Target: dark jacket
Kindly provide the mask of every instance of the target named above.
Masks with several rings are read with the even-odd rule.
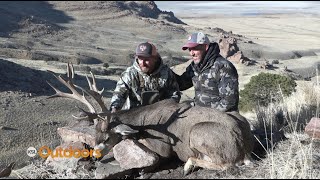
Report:
[[[219,45],[216,43],[211,43],[207,52],[203,60],[198,64],[194,64],[194,61],[187,67],[185,72],[180,76],[177,75],[177,79],[179,86],[180,92],[194,86],[195,90],[195,104],[200,106],[204,106],[208,107],[215,108],[222,111],[238,111],[239,96],[238,79],[238,74],[236,69],[232,63],[224,58],[219,54]]]

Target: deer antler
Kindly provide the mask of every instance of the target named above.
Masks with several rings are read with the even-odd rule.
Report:
[[[108,122],[110,117],[110,113],[107,109],[102,100],[102,95],[101,95],[104,89],[103,88],[100,92],[97,88],[96,85],[95,78],[92,72],[90,72],[92,76],[93,82],[94,83],[91,83],[88,77],[89,76],[86,76],[90,89],[91,90],[87,90],[79,86],[73,84],[72,80],[74,77],[74,70],[73,65],[68,63],[67,66],[67,75],[68,79],[64,80],[61,76],[62,75],[57,76],[53,71],[47,70],[49,72],[55,76],[60,82],[70,89],[72,93],[66,93],[59,90],[47,81],[47,82],[56,92],[57,93],[47,98],[63,97],[72,98],[70,99],[75,99],[83,103],[88,107],[89,111],[89,112],[86,111],[78,107],[78,108],[88,116],[84,117],[80,117],[72,116],[79,120],[89,119],[90,120],[97,119],[104,120],[106,119],[102,116],[107,116],[106,126],[108,126]],[[84,95],[84,93],[92,97],[97,101],[100,106],[102,111],[101,113],[97,113],[97,112],[93,106]],[[82,90],[82,95],[77,91],[75,87],[76,87]]]
[[[67,81],[62,78],[61,75],[58,76],[53,72],[49,70],[46,70],[52,74],[63,84],[72,92],[72,94],[63,92],[54,87],[52,84],[47,81],[47,82],[56,92],[57,93],[47,98],[63,97],[72,98],[70,99],[75,99],[85,104],[88,108],[90,113],[96,113],[96,111],[84,95],[85,94],[80,95],[76,89],[72,81],[72,79],[74,76],[74,71],[72,63],[70,68],[70,64],[68,62],[67,73],[68,79]]]
[[[75,85],[76,87],[80,89],[87,94],[94,98],[98,103],[101,108],[101,111],[104,113],[108,112],[108,110],[105,105],[102,99],[102,95],[101,95],[104,90],[104,87],[103,89],[99,91],[97,87],[96,88],[96,83],[94,75],[92,72],[90,72],[92,77],[92,82],[93,80],[92,84],[91,82],[87,75],[86,74],[86,78],[90,88],[90,90],[87,90],[79,86]]]

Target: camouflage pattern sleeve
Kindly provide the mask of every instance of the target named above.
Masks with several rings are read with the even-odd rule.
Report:
[[[221,111],[231,111],[235,110],[238,111],[239,93],[239,87],[238,78],[238,74],[234,66],[229,64],[225,64],[219,71],[220,81],[218,86],[220,99],[217,103],[211,104],[211,107],[217,109]]]
[[[113,95],[111,99],[110,111],[112,108],[121,109],[125,102],[129,94],[130,89],[128,89],[130,86],[129,82],[131,82],[130,77],[130,75],[128,69],[126,71],[122,73],[120,79],[117,83],[116,87],[114,90]]]
[[[186,69],[186,71],[181,75],[180,76],[174,73],[176,77],[177,82],[178,82],[180,92],[181,91],[183,91],[192,87],[193,86],[192,79],[193,75],[194,77],[194,73],[191,65],[189,65]]]
[[[168,93],[171,97],[173,99],[177,102],[179,102],[181,98],[181,94],[179,88],[178,82],[177,82],[176,78],[175,74],[176,75],[170,68],[169,71],[170,69],[169,78],[170,80],[168,86]]]

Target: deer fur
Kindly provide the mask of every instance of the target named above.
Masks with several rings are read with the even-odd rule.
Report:
[[[115,113],[111,113],[106,109],[101,96],[102,91],[98,91],[95,82],[94,75],[91,73],[93,80],[92,85],[87,76],[90,91],[73,84],[72,79],[74,71],[68,64],[68,81],[64,80],[61,76],[54,76],[70,89],[73,94],[64,93],[51,86],[56,90],[56,94],[49,97],[64,97],[76,99],[86,104],[90,112],[82,111],[86,113],[88,117],[82,118],[91,121],[96,120],[95,126],[97,131],[104,139],[99,146],[105,148],[103,151],[105,155],[111,148],[122,140],[121,136],[129,136],[136,133],[140,143],[144,145],[152,151],[156,153],[161,157],[166,158],[176,156],[186,163],[184,167],[184,174],[188,174],[194,165],[204,168],[218,170],[223,170],[238,164],[241,164],[248,161],[253,148],[253,136],[250,130],[250,126],[247,120],[237,112],[222,112],[216,109],[206,107],[192,106],[188,103],[177,103],[171,99],[163,100],[150,105],[135,108],[128,110],[119,111]],[[98,103],[102,112],[98,113],[88,100],[84,96],[80,96],[75,87],[79,88],[88,95],[92,96]]]
[[[184,162],[190,161],[186,165],[185,173],[189,172],[191,167],[186,166],[198,166],[209,169],[222,170],[237,164],[241,164],[248,160],[253,149],[253,138],[248,121],[237,112],[233,112],[227,113],[218,111],[218,110],[205,107],[193,106],[187,103],[176,103],[174,100],[168,99],[146,106],[125,111],[119,112],[111,116],[111,122],[118,121],[129,126],[134,130],[138,130],[142,134],[138,137],[143,138],[142,143],[147,147],[161,156],[167,158],[176,155]]]

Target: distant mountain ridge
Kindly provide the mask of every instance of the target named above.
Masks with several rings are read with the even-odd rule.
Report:
[[[29,32],[42,30],[46,33],[64,29],[56,23],[68,23],[75,20],[108,20],[110,19],[117,20],[122,17],[130,17],[138,19],[144,18],[170,22],[171,23],[186,25],[181,20],[174,16],[173,12],[161,11],[157,6],[154,1],[24,1],[16,1],[6,2],[0,2],[0,36],[7,36],[15,32]],[[33,28],[29,28],[25,25],[29,25]]]
[[[70,12],[74,15],[83,18],[108,19],[112,19],[121,17],[126,16],[132,16],[157,19],[160,20],[166,20],[166,21],[178,24],[186,24],[176,17],[175,17],[173,12],[161,11],[157,6],[154,1],[82,1],[84,2],[78,1],[49,1],[50,4],[54,5],[57,9],[62,10],[65,12]],[[95,15],[98,17],[91,17]]]
[[[181,21],[181,20],[174,16],[174,13],[170,11],[169,12],[165,11],[161,11],[154,2],[155,1],[149,1],[145,2],[141,1],[131,1],[124,3],[125,4],[127,8],[137,11],[139,16],[146,17],[157,19],[164,19],[170,22],[172,22],[178,24],[185,24],[185,23]]]
[[[34,60],[39,60],[82,63],[99,63],[104,62],[122,64],[131,64],[133,51],[138,42],[151,41],[156,45],[159,51],[165,56],[169,55],[176,46],[176,42],[172,42],[172,39],[181,39],[185,37],[187,33],[185,25],[181,20],[174,16],[173,12],[161,11],[154,1],[9,1],[5,2],[0,2],[0,38],[5,38],[0,44],[0,54],[4,57]]]

